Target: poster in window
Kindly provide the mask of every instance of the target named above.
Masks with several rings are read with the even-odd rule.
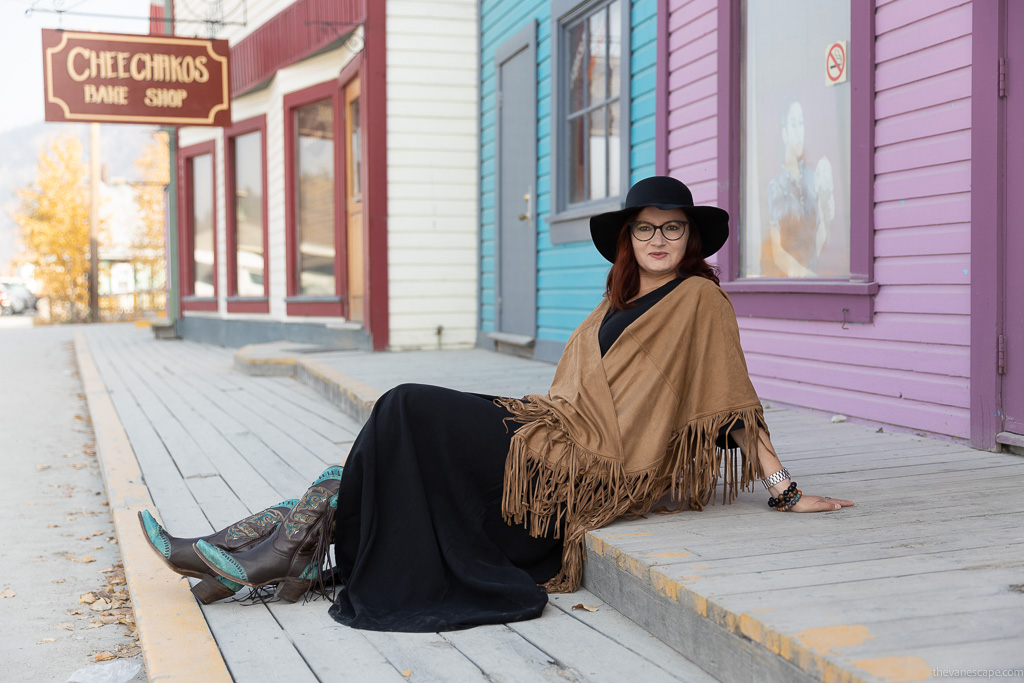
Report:
[[[850,275],[849,171],[850,165],[850,84],[824,85],[822,51],[835,41],[848,40],[850,32],[850,2],[818,2],[808,0],[747,0],[744,11],[743,100],[740,227],[741,273],[742,277],[839,278]]]

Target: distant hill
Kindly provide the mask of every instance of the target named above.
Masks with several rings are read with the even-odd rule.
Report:
[[[32,183],[35,175],[38,157],[48,138],[64,133],[76,134],[81,140],[88,164],[88,124],[67,124],[42,122],[0,133],[0,275],[7,274],[10,262],[19,249],[16,242],[17,226],[10,217],[17,204],[17,190]],[[131,181],[139,179],[133,163],[149,142],[155,126],[121,125],[101,125],[101,162],[106,165],[108,177],[122,177]]]

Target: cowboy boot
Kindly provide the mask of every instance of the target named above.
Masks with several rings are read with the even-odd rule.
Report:
[[[196,541],[202,540],[231,552],[242,550],[252,546],[270,534],[298,501],[291,499],[258,512],[226,528],[202,538],[180,538],[172,536],[159,524],[148,510],[139,513],[139,519],[148,542],[168,567],[177,573],[187,577],[201,579],[200,583],[192,587],[191,591],[201,603],[206,604],[231,596],[243,587],[239,584],[212,574],[205,563],[200,560],[193,548]]]
[[[195,550],[199,557],[213,572],[230,581],[255,588],[277,583],[275,596],[287,602],[297,602],[320,575],[332,538],[332,529],[342,469],[339,465],[335,478],[321,477],[299,500],[272,534],[257,545],[241,552],[229,553],[201,539],[196,542]]]

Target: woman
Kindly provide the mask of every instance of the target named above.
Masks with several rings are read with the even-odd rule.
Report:
[[[432,631],[539,617],[550,592],[576,591],[582,578],[584,535],[624,514],[642,515],[667,493],[681,507],[699,510],[711,501],[724,464],[723,502],[766,472],[772,508],[794,512],[837,510],[852,502],[800,494],[779,462],[769,441],[761,406],[747,376],[734,312],[705,258],[720,249],[728,234],[726,211],[694,205],[688,188],[673,178],[655,177],[638,182],[628,193],[624,209],[593,217],[590,231],[600,253],[613,263],[604,299],[569,338],[549,393],[517,399],[491,397],[420,385],[402,385],[382,396],[352,447],[343,473],[329,469],[297,503],[288,502],[205,539],[174,539],[149,517],[143,520],[149,539],[176,572],[205,579],[194,589],[201,600],[227,596],[242,586],[276,585],[278,598],[297,600],[319,575],[333,531],[337,576],[344,585],[329,611],[337,621],[362,629]]]

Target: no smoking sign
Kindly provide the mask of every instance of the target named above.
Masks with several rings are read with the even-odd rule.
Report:
[[[847,41],[836,41],[826,49],[825,66],[826,85],[835,85],[847,81],[848,74]]]

